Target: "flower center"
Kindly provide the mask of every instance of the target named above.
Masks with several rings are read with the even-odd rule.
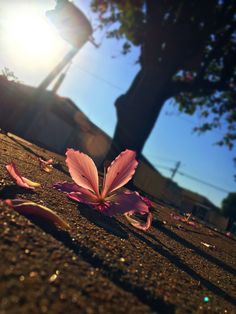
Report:
[[[104,198],[100,196],[98,200],[98,203],[96,205],[96,209],[102,212],[106,210],[106,209],[110,207],[110,201],[106,201],[105,198]]]

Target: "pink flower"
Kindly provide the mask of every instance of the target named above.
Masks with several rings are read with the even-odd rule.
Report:
[[[16,166],[13,162],[11,163],[6,165],[6,169],[11,177],[15,182],[18,186],[29,189],[35,189],[35,187],[40,187],[40,184],[36,182],[34,182],[22,176],[21,175],[16,167]]]
[[[66,153],[66,162],[71,176],[75,183],[62,182],[54,185],[55,188],[66,193],[68,197],[76,201],[89,205],[99,211],[109,216],[113,216],[117,214],[126,214],[125,216],[133,226],[142,230],[146,230],[151,226],[152,215],[149,210],[149,203],[136,192],[134,192],[127,190],[118,190],[128,182],[132,177],[138,164],[135,158],[136,154],[134,151],[128,150],[123,151],[110,165],[104,175],[103,185],[101,191],[99,188],[99,179],[97,169],[92,159],[87,155],[69,148]],[[147,222],[142,224],[132,218],[132,223],[130,217],[136,213],[148,216]]]
[[[62,228],[63,229],[70,229],[70,227],[68,223],[54,212],[54,211],[42,205],[40,205],[31,201],[22,199],[14,199],[12,200],[8,199],[3,202],[21,214],[25,215],[29,215],[39,217],[48,221]]]

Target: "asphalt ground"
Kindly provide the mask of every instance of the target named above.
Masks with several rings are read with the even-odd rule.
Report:
[[[236,313],[236,239],[213,230],[197,222],[196,227],[174,220],[171,216],[175,209],[155,204],[153,209],[154,221],[149,231],[143,232],[132,227],[123,217],[109,218],[82,204],[76,203],[52,188],[54,183],[60,181],[72,181],[65,165],[65,158],[11,135],[0,134],[0,199],[24,198],[48,207],[67,220],[71,227],[69,231],[60,230],[46,221],[38,218],[20,215],[0,201],[0,314],[69,313],[205,313]],[[40,183],[42,187],[31,191],[18,187],[11,179],[5,169],[5,164],[14,161],[23,176]],[[38,157],[46,159],[54,158],[54,167],[52,172],[46,173],[39,168]]]

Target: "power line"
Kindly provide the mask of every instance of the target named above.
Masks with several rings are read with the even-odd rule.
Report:
[[[168,116],[175,117],[183,121],[188,123],[189,124],[193,124],[191,125],[197,126],[199,123],[204,122],[204,119],[200,117],[198,117],[198,121],[193,121],[189,119],[184,117],[181,112],[173,112],[173,113],[166,115]],[[222,132],[220,130],[216,129],[212,129],[208,131],[211,132],[216,133],[222,135]],[[200,133],[195,133],[198,134],[202,134]]]
[[[178,172],[179,174],[184,176],[192,180],[194,180],[201,183],[209,186],[213,188],[226,193],[230,193],[231,192],[225,189],[220,187],[219,187],[211,183],[207,182],[203,180],[190,175],[182,172]]]
[[[159,168],[162,168],[166,170],[170,171],[172,168],[165,166],[157,164],[152,164],[155,166]]]
[[[102,81],[108,85],[118,90],[123,91],[124,89],[117,85],[112,83],[109,81],[89,71],[83,68],[77,64],[76,67],[80,69],[82,71],[88,74],[98,80]]]
[[[175,169],[168,167],[162,165],[154,164],[155,166],[159,168],[163,168],[164,169],[172,172],[172,177],[170,178],[173,178],[173,172],[175,176],[177,173],[190,179],[198,182],[205,185],[210,186],[210,187],[225,193],[230,193],[230,191],[220,187],[208,182],[196,177],[190,175],[183,172],[181,172],[177,169],[176,171],[177,165],[177,163]],[[176,170],[175,173],[172,171]],[[179,168],[180,164],[178,167]]]
[[[157,159],[169,162],[177,162],[177,160],[170,159],[167,157],[156,155],[145,154],[146,157],[147,155],[150,159],[150,156],[153,160],[154,158]]]

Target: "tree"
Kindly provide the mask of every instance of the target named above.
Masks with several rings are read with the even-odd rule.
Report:
[[[106,31],[107,37],[115,38],[124,40],[123,53],[128,53],[133,45],[141,47],[139,56],[140,69],[127,92],[116,100],[117,116],[118,120],[109,157],[111,161],[115,155],[126,148],[134,149],[140,154],[162,108],[164,103],[167,99],[174,98],[180,111],[190,114],[198,111],[204,119],[201,127],[196,127],[194,131],[203,132],[219,127],[223,124],[226,129],[223,138],[219,140],[218,145],[227,145],[231,150],[236,139],[236,108],[235,104],[236,96],[236,8],[234,0],[180,0],[91,0],[91,8],[98,13],[100,28]]]
[[[7,80],[12,81],[19,83],[20,83],[19,79],[15,76],[14,72],[9,69],[10,68],[4,67],[2,70],[2,74]]]
[[[222,201],[222,206],[223,214],[228,217],[233,221],[236,221],[236,192],[231,192],[233,193],[229,193],[227,197]]]

